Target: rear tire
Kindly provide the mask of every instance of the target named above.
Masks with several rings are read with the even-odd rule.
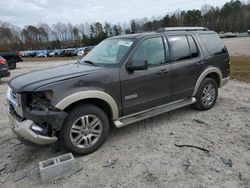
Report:
[[[193,106],[194,108],[202,111],[204,110],[208,110],[212,108],[215,104],[217,99],[218,93],[218,86],[215,80],[210,78],[205,78],[201,83],[199,88],[195,97],[196,99],[196,103],[193,104]]]
[[[105,112],[101,109],[96,106],[88,104],[78,106],[73,108],[65,120],[64,124],[60,132],[60,139],[61,143],[65,148],[73,153],[82,155],[86,155],[91,153],[95,151],[103,144],[107,137],[109,132],[109,121],[107,116]]]
[[[10,70],[16,69],[16,62],[8,64]]]

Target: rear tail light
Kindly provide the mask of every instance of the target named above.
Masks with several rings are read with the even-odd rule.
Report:
[[[0,64],[5,64],[6,62],[6,60],[5,59],[1,59],[0,57]]]

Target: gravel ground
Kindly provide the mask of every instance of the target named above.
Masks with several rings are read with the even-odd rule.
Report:
[[[177,110],[124,127],[120,129],[113,129],[104,145],[97,151],[87,156],[81,157],[76,157],[79,164],[79,171],[72,175],[64,177],[50,184],[46,184],[46,187],[119,187],[216,187],[250,187],[250,84],[243,83],[238,81],[230,81],[227,85],[219,90],[219,95],[217,103],[214,108],[208,111],[201,112],[188,107]],[[18,187],[24,188],[31,187],[44,187],[41,182],[38,170],[38,162],[62,154],[62,152],[55,152],[52,148],[46,147],[29,147],[22,144],[15,140],[8,123],[6,112],[7,105],[5,99],[8,79],[5,78],[0,86],[0,183],[0,187],[7,187],[5,188]],[[28,71],[61,64],[65,64],[67,62],[32,62],[26,63],[24,62],[19,64],[17,69],[12,71],[12,77]],[[196,148],[182,147],[175,146],[175,144],[187,144],[201,147],[210,151],[206,152]],[[107,161],[113,163],[108,167],[104,167]],[[232,161],[232,166],[223,162],[229,162]],[[7,164],[4,170],[1,169]]]
[[[223,39],[224,42],[227,47],[228,50],[230,55],[233,56],[250,56],[250,37],[242,37],[238,38],[233,38]]]

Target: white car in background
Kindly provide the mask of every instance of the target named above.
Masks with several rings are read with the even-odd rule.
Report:
[[[83,47],[85,48],[81,50],[76,54],[79,56],[84,56],[88,54],[95,46],[87,46],[85,47]]]
[[[83,56],[84,55],[84,51],[86,47],[83,48],[82,47],[79,51],[78,49],[77,56]]]
[[[47,58],[48,56],[48,52],[46,51],[42,51],[38,53],[37,56],[38,57],[42,57]]]
[[[57,49],[55,50],[53,50],[53,51],[49,53],[49,57],[54,57],[62,55],[61,54],[61,50]]]

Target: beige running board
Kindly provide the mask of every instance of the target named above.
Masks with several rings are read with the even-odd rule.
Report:
[[[193,96],[192,98],[189,98],[176,101],[166,104],[149,109],[136,113],[130,115],[124,116],[115,121],[114,122],[116,127],[119,128],[120,128],[129,124],[131,124],[142,120],[145,119],[171,111],[188,105],[192,104],[196,102],[196,100]]]

